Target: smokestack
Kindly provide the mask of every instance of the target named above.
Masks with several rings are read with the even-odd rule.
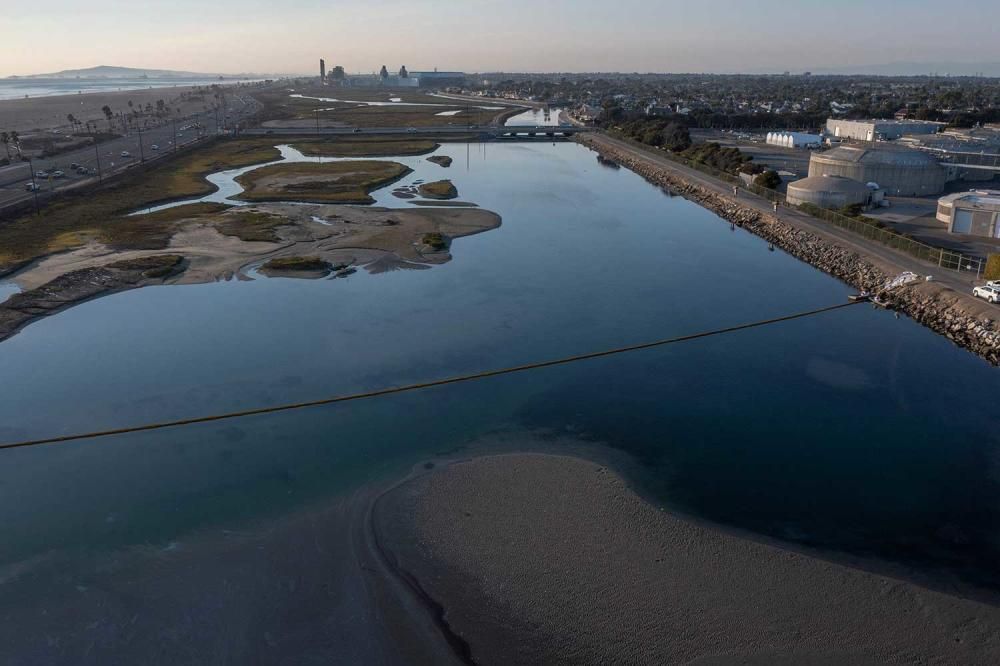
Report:
[[[320,82],[325,84],[326,79],[326,75],[325,60],[321,58],[319,62],[320,64]]]

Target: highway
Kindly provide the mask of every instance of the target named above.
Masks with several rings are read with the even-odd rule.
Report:
[[[216,114],[209,112],[101,143],[97,146],[72,151],[56,156],[32,161],[40,202],[55,191],[92,185],[100,178],[119,173],[141,163],[164,158],[172,152],[229,129],[257,111],[257,103],[249,96],[236,96],[230,104],[227,121],[220,112],[216,126]],[[294,128],[255,128],[239,130],[242,136],[379,136],[396,135],[430,137],[444,137],[474,133],[484,138],[505,140],[548,139],[554,136],[567,136],[592,129],[575,126],[540,125],[536,126],[450,126],[433,127],[319,128],[306,126]],[[23,163],[0,168],[0,215],[4,208],[30,201],[34,195],[25,186],[31,179],[31,168]],[[85,175],[79,174],[70,166],[74,163],[86,167],[89,172]],[[56,169],[66,174],[61,179],[51,175]],[[48,175],[39,178],[40,172]]]
[[[231,98],[226,109],[218,112],[209,112],[167,122],[158,126],[92,146],[67,152],[53,157],[32,159],[29,163],[23,162],[0,168],[0,213],[4,208],[31,200],[34,195],[25,188],[34,169],[39,199],[45,199],[54,191],[95,184],[101,178],[116,174],[136,165],[164,158],[174,151],[220,133],[224,133],[256,112],[258,104],[248,95],[236,95]],[[70,166],[75,163],[87,168],[87,175],[79,174]],[[38,177],[40,173],[50,174],[57,169],[65,174],[61,179],[52,176]],[[123,151],[130,154],[123,157]]]

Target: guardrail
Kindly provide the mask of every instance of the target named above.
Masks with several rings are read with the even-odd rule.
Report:
[[[986,267],[986,259],[921,242],[890,229],[877,226],[873,221],[846,216],[831,210],[809,205],[796,206],[788,204],[784,194],[752,183],[748,184],[737,176],[685,158],[669,151],[657,149],[615,132],[608,132],[612,136],[646,152],[658,155],[751,192],[768,200],[800,211],[871,240],[906,253],[913,257],[951,271],[974,273],[977,278],[981,276]]]

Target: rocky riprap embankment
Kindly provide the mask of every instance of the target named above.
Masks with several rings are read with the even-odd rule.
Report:
[[[637,157],[629,152],[597,142],[586,135],[577,135],[577,141],[636,173],[655,185],[695,202],[731,222],[772,243],[786,252],[859,289],[877,293],[890,276],[865,256],[805,230],[798,229],[774,217],[740,204],[687,180],[679,173]],[[932,283],[921,283],[916,286],[904,287],[884,296],[889,304],[918,322],[996,365],[1000,365],[1000,325],[995,314],[971,297]]]
[[[85,268],[67,273],[37,288],[10,296],[7,300],[0,304],[0,341],[10,337],[33,320],[58,312],[79,303],[106,294],[158,283],[184,269],[184,258],[178,255],[159,255],[119,261],[100,267]]]

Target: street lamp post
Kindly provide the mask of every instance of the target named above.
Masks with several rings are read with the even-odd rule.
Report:
[[[99,152],[99,147],[97,142],[95,139],[95,145],[94,143],[96,160],[98,170],[99,182],[103,182],[103,177],[101,164]]]
[[[141,126],[137,124],[136,127],[137,127],[139,143],[140,157],[140,163],[144,164],[145,159],[144,158],[144,154],[142,136]]]
[[[34,204],[35,214],[38,215],[39,213],[38,194],[37,196],[38,188],[35,178],[35,172],[32,161],[29,157],[28,164],[29,162],[29,168],[31,171],[31,175],[32,191]]]

